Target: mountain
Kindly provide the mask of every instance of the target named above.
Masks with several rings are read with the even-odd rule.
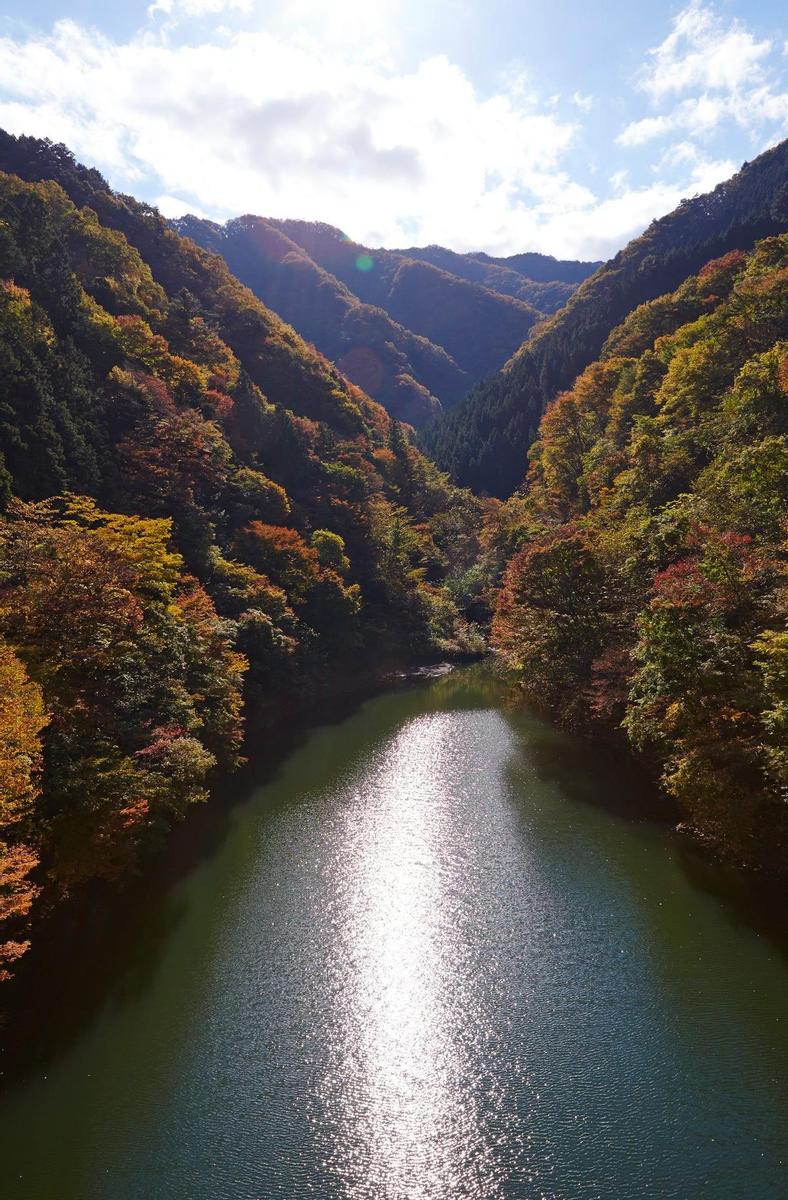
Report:
[[[484,644],[459,612],[467,574],[476,558],[483,506],[453,486],[411,445],[401,427],[231,275],[223,259],[176,233],[154,208],[113,192],[98,173],[78,165],[63,145],[0,135],[0,978],[26,948],[28,915],[38,896],[50,907],[87,880],[123,880],[174,819],[205,795],[212,770],[238,764],[247,705],[258,714],[328,689],[348,663],[462,652]]]
[[[319,266],[301,247],[271,223],[257,217],[245,216],[222,225],[190,216],[173,222],[174,228],[204,248],[223,256],[231,271],[260,298],[333,361],[346,376],[380,402],[394,416],[417,427],[441,411],[441,401],[449,406],[459,401],[471,385],[471,378],[444,349],[393,320],[382,308],[361,302],[343,283]]]
[[[544,276],[555,270],[553,279],[571,287],[592,272],[597,264],[566,263],[541,255],[522,255],[509,259],[490,260],[483,255],[461,255],[439,248],[401,250],[371,249],[353,241],[332,226],[293,220],[271,221],[306,250],[315,261],[342,281],[363,300],[383,307],[397,319],[408,318],[408,327],[429,337],[436,336],[441,345],[454,348],[461,366],[472,374],[484,369],[484,363],[496,355],[486,348],[486,339],[480,334],[469,348],[456,333],[457,320],[468,322],[473,319],[473,305],[478,306],[478,319],[499,320],[505,327],[505,334],[486,327],[485,332],[498,339],[513,335],[518,308],[506,302],[523,297],[504,287],[494,286],[504,270],[507,278],[516,275],[523,281],[523,272],[509,264],[532,265],[542,277],[539,282],[550,283]],[[408,277],[412,271],[419,282],[431,287],[435,299],[441,301],[439,312],[430,312],[428,325],[421,314],[411,314],[409,308],[412,291]],[[526,306],[530,322],[551,310],[547,306],[536,312],[530,302]],[[457,278],[473,285],[462,289],[456,285]],[[495,306],[490,292],[501,297],[503,303]],[[435,274],[418,268],[421,263],[433,267]],[[480,261],[482,275],[473,266],[474,260]],[[440,286],[448,288],[444,300]],[[454,287],[447,276],[455,277]]]
[[[683,282],[677,290],[636,307],[608,336],[599,357],[548,407],[535,440],[524,495],[512,497],[496,519],[508,563],[493,624],[493,640],[529,700],[572,727],[616,740],[622,737],[648,762],[690,829],[738,861],[785,872],[788,861],[788,595],[785,548],[788,502],[788,234],[761,240],[749,254],[733,249]],[[736,181],[738,190],[768,180],[763,169],[780,160],[776,153]],[[759,221],[753,218],[731,231],[736,240]]]
[[[526,253],[504,258],[494,258],[482,252],[461,254],[438,246],[411,248],[398,252],[408,258],[428,262],[448,272],[504,295],[509,295],[527,302],[545,314],[550,314],[565,304],[579,283],[593,273],[602,263],[596,262],[562,261],[539,253]]]
[[[579,286],[565,307],[541,325],[503,368],[480,383],[461,404],[439,418],[423,435],[423,445],[439,465],[464,486],[500,497],[510,495],[523,479],[528,447],[533,442],[545,404],[570,385],[581,371],[598,356],[610,332],[632,309],[673,289],[710,259],[734,249],[749,250],[759,238],[783,232],[788,228],[788,142],[782,143],[741,168],[739,173],[710,193],[683,201],[674,212],[652,223],[647,230]]]
[[[559,260],[551,256],[534,252],[525,252],[506,257],[496,257],[480,252],[470,256],[486,263],[490,263],[513,270],[533,281],[544,283],[559,281],[569,284],[579,284],[593,273],[594,269],[603,263],[574,260]]]
[[[527,266],[533,258],[544,276],[554,268],[557,280],[534,282],[502,261],[494,262],[431,247],[424,250],[398,251],[371,249],[350,240],[340,230],[328,225],[247,215],[220,225],[190,215],[172,223],[177,230],[201,246],[223,255],[234,274],[341,368],[346,375],[382,403],[396,417],[419,427],[458,402],[474,383],[507,361],[537,320],[566,300],[577,284],[557,278],[590,271],[595,264],[564,264],[538,256],[519,256]]]

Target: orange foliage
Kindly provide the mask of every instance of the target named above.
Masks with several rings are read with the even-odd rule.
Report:
[[[30,881],[30,874],[38,864],[38,855],[33,847],[17,839],[20,826],[24,827],[38,797],[42,756],[39,736],[47,721],[40,689],[29,680],[25,668],[10,646],[0,640],[0,928],[6,930],[6,922],[12,922],[12,928],[21,928],[39,889]],[[0,946],[0,981],[9,977],[7,966],[23,954],[29,942],[12,938]]]
[[[316,580],[319,573],[319,560],[316,550],[307,544],[296,529],[266,524],[260,521],[252,521],[239,536],[238,543],[240,554],[257,570],[268,576],[277,584],[301,596]]]

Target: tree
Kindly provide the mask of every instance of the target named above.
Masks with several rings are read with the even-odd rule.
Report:
[[[19,936],[39,889],[29,877],[39,862],[36,850],[28,839],[35,836],[34,809],[39,796],[42,767],[41,734],[47,723],[41,689],[29,679],[26,669],[10,645],[0,637],[0,940],[0,980],[9,978],[9,966],[23,954],[30,944]]]

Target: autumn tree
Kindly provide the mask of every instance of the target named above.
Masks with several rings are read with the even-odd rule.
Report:
[[[38,891],[30,876],[38,863],[35,807],[40,794],[42,767],[41,733],[47,722],[41,689],[31,681],[22,662],[9,644],[0,638],[0,939],[0,979],[8,978],[10,965],[25,952],[30,942],[23,937],[24,923]]]

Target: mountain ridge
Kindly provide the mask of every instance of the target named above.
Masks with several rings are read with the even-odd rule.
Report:
[[[325,223],[245,215],[220,224],[190,215],[172,221],[173,228],[205,247],[223,255],[234,274],[398,418],[418,427],[458,403],[474,383],[507,360],[533,326],[569,296],[577,284],[563,281],[533,282],[501,260],[495,263],[435,247],[402,251],[370,248],[349,239],[340,229]],[[562,263],[544,256],[517,256],[520,268],[534,258],[544,276],[555,270],[570,277],[591,270],[595,264]]]
[[[272,222],[248,214],[221,225],[188,215],[170,224],[180,233],[213,252],[222,255],[233,273],[285,320],[332,360],[350,379],[379,400],[394,417],[416,426],[440,411],[441,398],[449,404],[457,403],[472,384],[468,375],[444,349],[401,325],[380,307],[361,302],[343,282],[327,272]],[[359,351],[374,345],[375,352],[364,357]]]
[[[188,807],[206,798],[212,772],[239,766],[247,706],[252,705],[259,740],[266,713],[307,704],[350,666],[480,652],[485,640],[466,618],[466,577],[475,559],[484,505],[451,485],[413,445],[400,425],[231,274],[223,258],[178,235],[156,209],[113,191],[98,173],[80,166],[64,146],[0,133],[0,326],[0,946],[0,981],[30,944],[30,912],[55,908],[86,881],[123,882]]]
[[[749,251],[758,239],[788,230],[788,139],[759,156],[711,192],[682,201],[674,211],[651,223],[647,230],[580,284],[566,305],[540,325],[533,337],[525,341],[503,368],[478,384],[456,408],[441,417],[421,435],[423,448],[456,480],[478,492],[507,497],[520,485],[525,474],[526,455],[546,405],[598,356],[610,331],[640,304],[671,291],[708,261],[734,249]]]

